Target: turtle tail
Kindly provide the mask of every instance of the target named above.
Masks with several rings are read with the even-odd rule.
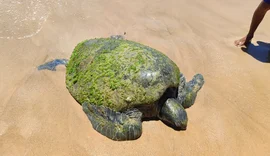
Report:
[[[94,129],[103,135],[113,140],[121,141],[128,140],[134,140],[140,137],[142,132],[142,125],[141,120],[142,114],[139,110],[135,109],[132,109],[122,113],[114,111],[113,110],[103,106],[98,106],[87,103],[82,103],[83,110],[86,114],[91,122]]]

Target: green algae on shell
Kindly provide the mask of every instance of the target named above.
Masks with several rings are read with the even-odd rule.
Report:
[[[74,98],[81,104],[87,102],[96,105],[102,105],[110,108],[115,111],[122,111],[131,108],[138,107],[141,105],[151,105],[158,101],[167,89],[172,87],[177,88],[179,84],[180,72],[176,64],[165,55],[157,50],[133,41],[125,40],[120,40],[109,38],[97,38],[83,41],[76,46],[67,65],[67,69],[66,84],[68,89]]]

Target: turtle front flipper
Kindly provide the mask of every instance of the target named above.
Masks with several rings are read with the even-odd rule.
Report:
[[[135,109],[132,109],[122,113],[118,112],[116,112],[106,107],[102,106],[98,106],[87,103],[82,103],[83,110],[86,114],[91,122],[94,129],[103,135],[113,140],[121,141],[128,140],[134,140],[140,137],[142,132],[142,125],[141,120],[142,114],[139,110]]]
[[[187,94],[186,91],[185,87],[186,83],[186,80],[183,74],[181,72],[180,75],[180,81],[178,89],[178,94],[177,98],[181,104],[182,103],[185,101],[186,95]]]
[[[174,128],[176,129],[185,130],[187,126],[188,119],[187,114],[185,110],[179,101],[175,99],[171,98],[169,98],[162,107],[159,116],[159,118],[167,124],[168,124]]]
[[[201,89],[204,83],[204,79],[202,75],[200,74],[196,74],[193,78],[192,80],[187,83],[184,82],[182,85],[181,82],[181,78],[184,79],[184,77],[185,76],[181,75],[180,80],[179,90],[178,94],[178,98],[177,98],[180,102],[184,108],[188,108],[192,106],[194,103],[197,96],[198,91]],[[182,87],[183,86],[185,87]]]

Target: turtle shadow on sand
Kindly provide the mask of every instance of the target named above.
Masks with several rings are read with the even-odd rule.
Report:
[[[188,119],[186,109],[192,106],[195,102],[197,94],[204,84],[204,77],[200,74],[195,74],[191,80],[187,81],[185,77],[178,67],[171,59],[161,52],[157,50],[137,42],[126,40],[121,36],[115,35],[108,38],[100,38],[90,39],[80,42],[74,49],[69,60],[57,59],[46,63],[38,67],[39,70],[46,69],[54,71],[57,65],[62,64],[66,66],[66,87],[75,100],[79,103],[96,131],[110,139],[118,141],[133,140],[138,139],[142,133],[142,122],[152,120],[160,120],[165,124],[177,131],[187,129]]]
[[[164,120],[161,120],[157,117],[150,117],[148,118],[144,118],[143,117],[142,122],[155,121],[161,121],[162,123],[176,131],[184,131],[188,128],[186,126],[184,129],[180,127],[178,127]]]
[[[242,47],[241,49],[248,54],[257,60],[263,63],[270,63],[270,43],[266,43],[261,41],[257,41],[258,46],[252,43],[248,44],[247,47]]]

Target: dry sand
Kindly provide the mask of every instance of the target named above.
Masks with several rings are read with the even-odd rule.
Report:
[[[79,0],[12,0],[8,1],[0,0],[0,118],[0,156],[47,156],[72,155],[77,156],[100,155],[138,155],[142,156],[171,155],[227,155],[260,155],[264,156],[270,153],[270,64],[263,62],[270,49],[270,44],[261,44],[257,46],[257,41],[270,43],[270,15],[268,14],[260,26],[253,41],[254,45],[250,50],[251,56],[233,45],[234,40],[243,36],[248,30],[249,24],[254,10],[260,2],[259,0],[240,1],[230,0],[166,0]],[[82,40],[97,37],[107,37],[111,35],[122,34],[126,32],[126,39],[132,40],[148,45],[161,51],[175,61],[189,81],[196,72],[204,75],[206,83],[198,95],[195,105],[187,110],[189,119],[187,131],[175,131],[159,121],[149,121],[143,123],[143,134],[138,140],[123,142],[112,141],[101,135],[94,130],[80,106],[71,96],[65,87],[65,69],[62,65],[58,67],[56,72],[46,70],[38,71],[37,66],[53,59],[60,58],[69,58],[75,45]]]

